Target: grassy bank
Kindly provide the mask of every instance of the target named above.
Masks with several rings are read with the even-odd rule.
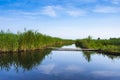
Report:
[[[50,46],[55,46],[63,44],[67,44],[72,42],[71,40],[67,40],[59,38],[53,37],[46,35],[41,34],[41,33],[30,30],[24,32],[23,33],[19,32],[16,34],[13,33],[9,31],[7,32],[1,31],[0,34],[0,52],[12,52],[23,51],[32,50],[39,49]]]
[[[113,38],[107,39],[103,39],[97,38],[99,39],[93,39],[89,36],[88,38],[79,40],[76,40],[76,46],[83,48],[96,49],[100,50],[104,52],[113,53],[113,54],[116,53],[120,53],[120,38]]]

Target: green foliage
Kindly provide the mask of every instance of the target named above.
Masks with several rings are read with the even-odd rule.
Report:
[[[100,49],[104,51],[111,52],[120,52],[120,38],[114,38],[106,39],[102,39],[98,38],[97,40],[93,39],[89,36],[88,38],[79,40],[76,40],[76,46],[83,48],[97,49]]]
[[[58,44],[62,44],[74,42],[71,40],[65,40],[58,38],[45,35],[42,34],[38,32],[35,32],[31,30],[26,31],[25,29],[25,32],[21,33],[19,32],[16,34],[11,33],[10,31],[6,32],[2,31],[0,33],[0,51],[4,52],[9,51],[18,51],[22,50],[24,51],[29,50],[33,50],[38,49],[49,46],[54,46]]]

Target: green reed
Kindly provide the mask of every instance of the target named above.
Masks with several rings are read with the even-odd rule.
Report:
[[[29,30],[27,31],[25,31],[21,33],[22,32],[17,32],[19,33],[15,34],[9,31],[7,32],[1,31],[0,34],[0,51],[6,52],[7,51],[19,51],[23,50],[24,51],[29,50],[33,50],[42,48],[50,46],[54,46],[60,44],[70,43],[73,41],[71,40],[65,40],[64,38],[64,40],[60,38],[53,37],[46,35],[40,33],[35,31]]]

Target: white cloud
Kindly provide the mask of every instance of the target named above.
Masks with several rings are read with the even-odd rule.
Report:
[[[120,4],[120,0],[112,0],[110,1],[114,4]]]
[[[51,17],[56,17],[57,15],[56,10],[55,12],[54,6],[45,6],[42,11],[41,13],[45,15],[47,15]]]
[[[78,10],[71,10],[66,12],[71,16],[76,17],[83,16],[87,13],[85,11],[77,9]]]
[[[55,17],[65,15],[67,15],[75,17],[84,16],[87,12],[87,11],[74,7],[68,6],[62,7],[64,6],[55,5],[57,6],[47,6],[43,7],[43,10],[41,12],[42,14],[47,15],[51,17]]]
[[[93,11],[93,12],[102,13],[116,13],[120,12],[120,7],[116,7],[106,6],[100,6],[96,7]]]
[[[45,6],[41,12],[41,15],[42,14],[52,17],[56,17],[64,15],[72,16],[73,17],[77,17],[86,15],[87,11],[73,7],[72,8],[70,7],[54,6],[46,6],[46,8]],[[29,15],[31,14],[32,15],[39,15],[40,13],[38,13],[38,11],[34,13],[24,13]]]

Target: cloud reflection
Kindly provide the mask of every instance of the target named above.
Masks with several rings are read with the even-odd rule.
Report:
[[[76,65],[70,65],[66,67],[65,70],[75,72],[83,72],[85,70],[80,67]]]
[[[91,73],[96,76],[107,77],[118,77],[119,76],[120,78],[120,72],[114,71],[95,71]]]
[[[46,74],[50,74],[54,69],[55,68],[55,64],[49,64],[45,65],[42,65],[38,67],[38,70],[42,73]]]

